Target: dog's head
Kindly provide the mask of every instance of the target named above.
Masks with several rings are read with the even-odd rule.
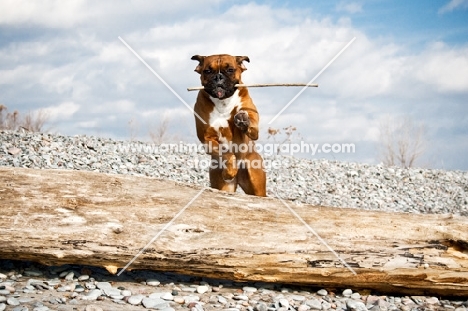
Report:
[[[222,99],[228,98],[232,96],[236,90],[235,84],[241,84],[241,73],[247,69],[243,64],[243,60],[249,62],[249,58],[246,56],[233,56],[225,54],[221,54],[219,55],[203,56],[195,55],[190,59],[199,61],[198,65],[195,69],[201,76],[201,82],[206,92],[211,96],[215,98]]]

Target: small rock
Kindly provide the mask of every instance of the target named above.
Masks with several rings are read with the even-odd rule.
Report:
[[[133,295],[135,296],[130,296],[127,302],[132,305],[137,305],[141,304],[142,300],[146,297],[142,295]]]
[[[122,290],[121,292],[121,296],[122,295],[126,297],[130,297],[132,294],[130,290]]]
[[[167,302],[164,300],[157,298],[156,299],[148,298],[144,297],[142,301],[143,306],[148,309],[153,308],[158,309],[165,308],[169,306]]]
[[[100,307],[95,305],[87,305],[85,309],[85,311],[102,311],[104,310]]]
[[[300,311],[306,311],[310,310],[310,307],[307,305],[300,305],[297,310]]]
[[[266,311],[268,310],[268,306],[263,302],[261,302],[256,305],[254,310],[257,311]]]
[[[46,306],[38,306],[40,307],[36,307],[32,310],[35,311],[49,311],[50,309]]]
[[[179,304],[183,304],[185,303],[185,299],[182,297],[174,297],[174,300],[173,301]]]
[[[0,273],[0,279],[5,279],[8,277],[4,274]]]
[[[284,298],[280,298],[282,299],[279,299],[279,302],[280,306],[287,308],[289,308],[289,304],[290,305],[288,300]]]
[[[107,296],[116,296],[121,294],[121,291],[119,289],[115,288],[111,288],[113,287],[109,288],[102,288],[103,293]]]
[[[74,277],[74,272],[70,272],[65,276],[65,280],[70,281],[72,281]]]
[[[291,295],[290,298],[295,301],[304,301],[306,298],[304,296],[300,295]]]
[[[38,277],[43,275],[42,271],[36,270],[25,270],[24,273],[25,276],[32,277]]]
[[[359,302],[361,301],[356,301],[352,299],[347,299],[346,304],[347,308],[351,311],[366,311],[368,310],[364,304],[365,303]]]
[[[18,299],[13,297],[9,297],[7,300],[7,304],[13,306],[18,306],[20,303]]]
[[[202,294],[206,293],[209,289],[208,286],[202,285],[200,287],[199,285],[196,289],[197,293]]]
[[[108,282],[99,282],[95,284],[98,289],[111,289],[112,287],[112,285]]]
[[[249,293],[253,293],[257,291],[257,288],[253,287],[245,286],[247,287],[243,287],[243,291]]]
[[[33,298],[27,297],[19,297],[18,300],[20,304],[24,304],[29,303],[33,301]]]
[[[6,304],[4,303],[0,303],[0,311],[4,311],[6,308]]]
[[[346,297],[350,297],[352,294],[353,293],[351,289],[345,289],[342,293],[343,296]]]
[[[74,291],[78,293],[83,292],[85,291],[83,290],[85,290],[83,286],[80,285],[76,285]]]
[[[359,300],[361,297],[361,295],[360,294],[356,292],[357,293],[352,293],[350,297],[355,300]]]
[[[245,295],[237,295],[233,297],[234,300],[238,300],[247,301],[250,299]]]
[[[171,293],[167,292],[163,292],[165,293],[161,293],[160,298],[164,300],[170,301],[174,300],[174,297]]]
[[[321,310],[322,308],[322,304],[319,300],[315,298],[310,298],[312,299],[306,300],[305,304],[309,306],[311,309],[316,310]]]
[[[328,294],[327,290],[323,289],[321,289],[317,291],[317,294],[321,296],[325,296],[328,295]]]
[[[194,302],[198,302],[200,299],[200,297],[196,296],[192,296],[193,295],[189,296],[183,296],[183,300],[184,299],[186,304],[188,304]]]
[[[148,279],[146,282],[147,285],[152,286],[156,286],[160,285],[160,281],[159,281],[155,279]]]
[[[21,153],[22,150],[18,148],[14,147],[10,148],[9,147],[8,152],[9,154],[15,156]]]
[[[92,289],[87,295],[82,297],[82,299],[87,300],[96,300],[102,295],[102,291],[99,289]]]
[[[429,298],[428,298],[424,301],[428,304],[439,304],[439,299],[436,297],[431,297]]]
[[[85,274],[83,275],[82,275],[78,277],[78,281],[85,281],[89,279],[90,277],[91,276]]]

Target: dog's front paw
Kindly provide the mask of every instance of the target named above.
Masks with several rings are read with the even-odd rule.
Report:
[[[247,130],[250,125],[250,120],[247,112],[242,110],[240,110],[234,117],[234,124],[240,129],[244,132],[247,131]]]

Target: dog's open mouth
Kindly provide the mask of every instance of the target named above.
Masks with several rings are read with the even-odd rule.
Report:
[[[215,88],[214,93],[215,93],[217,98],[220,99],[224,97],[226,93],[226,91],[222,88],[218,86],[218,87]]]

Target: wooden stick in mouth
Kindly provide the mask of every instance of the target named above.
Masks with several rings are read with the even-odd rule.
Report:
[[[296,83],[268,83],[266,84],[236,84],[235,87],[274,87],[278,86],[289,87],[295,87],[299,86],[306,87],[318,87],[318,84],[314,84]],[[200,90],[204,89],[203,85],[198,87],[191,87],[187,88],[187,91],[191,91]]]

